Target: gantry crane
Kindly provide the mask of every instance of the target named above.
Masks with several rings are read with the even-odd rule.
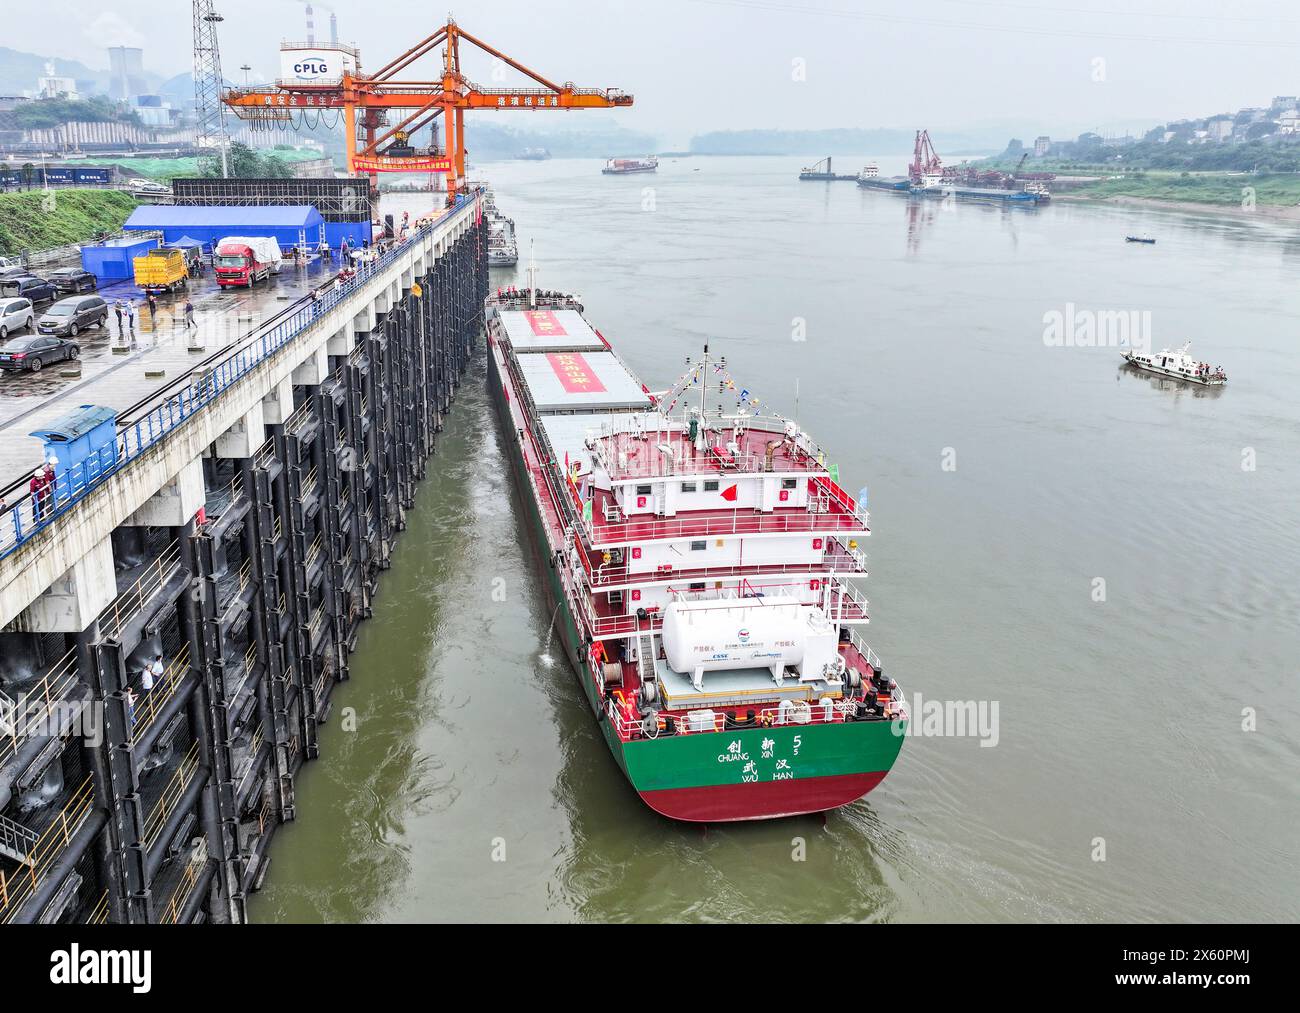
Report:
[[[468,33],[449,18],[448,23],[372,75],[361,74],[359,63],[347,64],[339,80],[322,83],[279,81],[274,86],[226,89],[222,100],[243,120],[293,121],[294,114],[335,109],[342,112],[346,138],[348,171],[352,174],[366,173],[374,180],[376,172],[447,172],[449,203],[465,182],[464,113],[472,109],[517,110],[612,108],[632,105],[633,97],[615,89],[576,88],[572,82],[557,85]],[[485,87],[474,83],[462,72],[460,46],[462,40],[533,80],[539,87],[523,88]],[[398,80],[396,75],[442,45],[442,79],[433,81]],[[408,145],[410,135],[441,117],[446,136],[445,155],[433,150],[415,153]],[[400,122],[388,127],[386,114],[388,110],[409,111]],[[358,112],[365,138],[358,139]],[[395,152],[383,149],[388,142],[394,142]]]

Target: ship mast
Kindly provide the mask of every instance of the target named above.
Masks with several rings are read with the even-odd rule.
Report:
[[[529,299],[529,305],[530,309],[536,309],[536,296],[535,279],[537,270],[534,253],[534,241],[530,239],[530,250],[529,265],[527,271]]]

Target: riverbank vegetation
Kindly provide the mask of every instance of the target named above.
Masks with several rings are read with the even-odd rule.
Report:
[[[33,190],[0,194],[0,255],[13,256],[25,251],[42,250],[58,246],[91,241],[100,233],[118,231],[140,202],[128,193],[108,190]]]

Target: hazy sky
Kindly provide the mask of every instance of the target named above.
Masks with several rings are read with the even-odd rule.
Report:
[[[621,88],[636,94],[635,108],[616,115],[630,127],[654,132],[671,145],[683,144],[694,132],[726,128],[929,127],[932,131],[998,123],[1021,135],[1044,130],[1061,136],[1087,129],[1121,133],[1123,127],[1264,104],[1275,94],[1300,94],[1300,5],[1291,0],[1098,0],[738,0],[496,0],[451,8],[462,27],[554,80]],[[190,4],[184,0],[60,0],[57,30],[28,3],[7,13],[3,44],[19,50],[78,59],[94,67],[107,66],[106,45],[142,45],[147,69],[169,76],[190,69]],[[364,68],[376,69],[435,29],[444,8],[423,0],[336,0],[315,5],[318,37],[327,37],[330,7],[339,14],[341,40],[360,46]],[[224,68],[228,79],[242,81],[241,64],[252,64],[254,80],[277,74],[279,41],[305,39],[304,4],[290,0],[218,0]],[[561,126],[587,114],[501,113],[517,121],[545,115]],[[490,82],[490,62],[486,58],[469,66],[471,77]]]

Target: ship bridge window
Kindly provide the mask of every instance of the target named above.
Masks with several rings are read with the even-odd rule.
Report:
[[[693,551],[703,551],[707,549],[707,540],[699,540],[690,542],[690,549]]]
[[[697,482],[683,482],[681,485],[681,491],[685,493],[693,493],[697,491]]]
[[[704,483],[704,492],[715,492],[719,490],[719,480],[706,480]]]
[[[652,485],[638,485],[636,488],[636,495],[641,496],[647,496],[652,494]]]
[[[786,490],[793,490],[797,488],[797,479],[793,478],[784,478],[782,481],[782,488]]]

